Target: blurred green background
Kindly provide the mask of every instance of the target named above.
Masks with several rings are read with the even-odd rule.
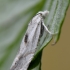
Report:
[[[66,15],[62,28],[60,38],[58,42],[58,43],[53,46],[51,45],[53,42],[53,41],[52,39],[51,43],[49,43],[47,47],[45,47],[43,51],[42,62],[42,70],[70,70],[70,5],[69,8],[67,11]]]

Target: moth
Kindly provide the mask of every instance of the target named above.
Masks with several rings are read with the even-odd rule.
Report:
[[[41,11],[36,14],[37,15],[33,17],[29,24],[26,32],[22,40],[19,51],[15,58],[11,67],[10,70],[27,70],[28,67],[30,62],[31,62],[32,59],[36,50],[40,37],[43,33],[44,29],[50,34],[54,34],[52,33],[51,33],[45,25],[44,22],[45,17],[46,17],[49,12],[50,11],[45,10],[47,11],[42,11],[44,12]]]

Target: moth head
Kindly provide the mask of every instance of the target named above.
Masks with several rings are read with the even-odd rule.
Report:
[[[44,19],[47,15],[48,13],[49,15],[49,11],[45,10],[47,11],[42,11],[44,12],[41,11],[36,14],[40,14]]]

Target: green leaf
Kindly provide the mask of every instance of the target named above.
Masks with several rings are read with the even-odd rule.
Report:
[[[55,37],[55,41],[57,42],[59,38],[62,24],[65,17],[66,12],[70,2],[70,0],[0,0],[0,70],[9,70],[10,67],[13,61],[18,50],[23,37],[25,32],[27,28],[27,26],[29,22],[36,13],[41,10],[49,10],[50,12],[46,19],[45,18],[45,22],[46,26],[50,26],[48,27],[50,31],[54,33],[58,33]],[[41,39],[40,38],[40,42],[39,45],[35,54],[35,56],[28,69],[29,70],[39,70],[41,69],[40,65],[41,67],[41,57],[43,48],[50,42],[52,38],[51,35],[50,35],[45,32],[44,33]],[[36,62],[37,60],[37,64]]]

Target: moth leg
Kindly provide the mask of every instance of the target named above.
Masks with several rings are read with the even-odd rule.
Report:
[[[54,33],[50,32],[44,23],[42,23],[42,24],[47,32],[51,35],[52,35],[52,38],[54,38],[54,43],[52,43],[52,45],[56,44],[56,38],[55,40],[56,37],[55,36],[59,33]]]
[[[43,22],[42,24],[47,32],[51,35],[54,35],[54,33],[50,32],[47,27]]]

